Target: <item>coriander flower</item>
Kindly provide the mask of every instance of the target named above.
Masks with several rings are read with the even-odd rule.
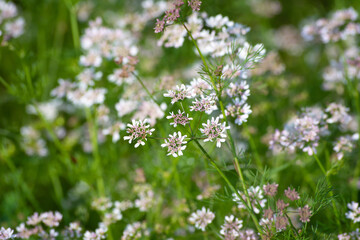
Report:
[[[241,125],[243,122],[247,122],[247,120],[249,116],[252,112],[249,105],[243,101],[238,98],[236,98],[233,103],[234,104],[229,104],[226,108],[226,115],[229,116],[236,118],[235,121],[235,122],[237,125]]]
[[[200,11],[200,7],[202,3],[200,0],[189,0],[188,3],[188,4],[192,9],[194,11]]]
[[[311,214],[312,216],[312,211],[311,211],[309,206],[307,205],[306,205],[302,208],[300,208],[298,209],[300,217],[300,222],[301,220],[304,224],[305,223],[310,221]]]
[[[137,140],[135,147],[136,148],[140,145],[145,145],[145,142],[143,141],[147,141],[147,137],[148,135],[152,135],[152,132],[156,129],[149,129],[150,127],[146,118],[144,121],[139,120],[139,121],[132,120],[132,124],[127,124],[127,133],[131,135],[127,136],[126,137],[125,135],[124,140],[129,140],[130,145],[131,144],[133,140]]]
[[[220,234],[226,237],[224,238],[226,239],[235,239],[240,235],[239,230],[242,228],[243,224],[242,226],[243,221],[236,218],[232,215],[228,216],[225,216],[225,221],[223,225],[221,227]]]
[[[183,155],[182,150],[186,149],[186,145],[182,145],[187,143],[188,142],[183,140],[188,136],[186,135],[182,136],[181,133],[181,132],[176,133],[176,131],[172,136],[170,133],[169,138],[165,139],[165,143],[160,146],[163,147],[168,147],[168,152],[170,152],[166,155],[171,155],[175,157],[181,156]]]
[[[1,227],[0,232],[0,239],[2,240],[6,240],[12,238],[13,238],[13,232],[15,231],[10,228],[6,229],[3,227]]]
[[[156,19],[156,22],[154,30],[155,30],[155,33],[159,33],[163,31],[164,30],[165,22],[166,21],[162,20]]]
[[[185,99],[186,98],[192,98],[193,96],[191,90],[191,88],[187,87],[183,84],[179,86],[179,85],[176,86],[176,90],[169,90],[168,93],[166,93],[165,92],[164,97],[168,97],[172,98],[171,103],[173,104],[179,101],[181,101]]]
[[[265,195],[273,197],[277,194],[278,188],[279,185],[275,183],[270,184],[269,182],[268,184],[263,186],[263,188]]]
[[[51,212],[45,212],[40,215],[40,219],[41,218],[43,223],[48,226],[51,227],[55,227],[59,226],[59,224],[63,217],[62,214],[56,211],[57,212],[53,212],[49,211]]]
[[[359,203],[353,201],[353,202],[347,204],[347,205],[350,210],[349,212],[345,213],[346,218],[353,220],[353,224],[354,223],[360,222],[360,212]]]
[[[215,118],[217,119],[212,118],[210,122],[210,120],[207,120],[207,124],[203,123],[203,128],[199,130],[207,137],[204,141],[205,142],[209,141],[212,142],[215,138],[216,144],[216,146],[220,148],[222,142],[225,142],[227,136],[225,132],[228,129],[230,129],[230,127],[225,125],[227,124],[225,123],[219,123],[219,117]]]
[[[189,219],[189,221],[193,224],[195,224],[195,228],[200,229],[203,231],[205,231],[205,227],[212,222],[215,217],[215,214],[208,209],[207,210],[204,206],[201,210],[197,210],[196,212],[192,213]]]
[[[214,95],[204,97],[203,95],[200,100],[196,99],[192,102],[193,104],[194,105],[190,106],[190,111],[195,111],[204,112],[207,114],[211,114],[213,111],[218,109],[216,105],[215,97]]]
[[[193,120],[193,118],[189,118],[189,116],[187,113],[185,116],[185,112],[180,112],[182,111],[178,110],[178,114],[174,114],[173,112],[170,112],[170,116],[165,117],[168,119],[172,119],[175,121],[169,124],[172,125],[175,127],[177,127],[178,124],[180,124],[184,126],[190,122],[190,120]]]
[[[121,130],[125,129],[125,125],[123,123],[119,122],[118,122],[113,125],[109,127],[102,130],[102,133],[105,135],[112,135],[112,142],[115,143],[120,139],[120,130]]]
[[[267,201],[268,200],[264,199],[263,192],[259,186],[255,187],[251,186],[248,190],[248,193],[250,200],[253,209],[256,214],[260,213],[260,209],[264,208]],[[239,191],[238,192],[241,197],[241,198],[243,201],[240,200],[239,196],[235,193],[232,194],[233,198],[233,201],[237,202],[239,210],[240,209],[246,209],[246,208],[243,202],[246,202],[246,195],[243,193]]]
[[[140,239],[146,236],[149,236],[149,232],[146,228],[146,224],[144,223],[139,222],[135,222],[131,224],[126,225],[123,235],[121,238],[121,240],[127,240]]]
[[[226,91],[229,97],[240,97],[241,102],[245,102],[248,98],[250,95],[249,85],[244,81],[243,81],[239,83],[241,84],[234,83],[230,83],[230,84]]]

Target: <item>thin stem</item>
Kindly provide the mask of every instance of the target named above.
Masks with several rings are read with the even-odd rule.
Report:
[[[247,190],[244,178],[240,167],[238,163],[236,149],[234,141],[231,134],[230,130],[228,128],[227,133],[230,143],[233,156],[237,164],[238,172],[242,186],[243,186],[247,202],[244,204],[248,209],[255,224],[260,234],[262,234],[262,231],[255,215],[254,214],[249,196]],[[203,55],[191,33],[184,23],[182,23],[187,32],[196,48],[203,63],[206,71],[210,78],[213,88],[217,95],[222,114],[227,125],[229,125],[226,117],[224,105],[221,98],[221,90],[220,93],[217,89],[215,80],[210,72],[209,67]],[[203,147],[201,146],[197,140],[194,140],[201,150],[210,161],[211,163],[216,169],[232,189],[239,197],[242,201],[242,198],[229,181],[223,173],[217,166],[216,164],[207,153]]]
[[[262,234],[262,230],[254,213],[252,209],[248,206],[247,202],[251,202],[250,201],[248,198],[246,203],[239,193],[231,183],[230,181],[221,170],[207,152],[196,139],[195,142],[202,152],[210,162],[211,164],[217,171],[220,175],[225,181],[233,192],[237,195],[249,212],[256,227],[260,234]]]
[[[137,74],[133,72],[133,74],[138,81],[146,92],[147,92],[148,95],[154,102],[155,103],[158,105],[159,105],[153,96],[145,85],[141,79]]]
[[[91,112],[91,108],[87,108],[85,109],[86,113],[86,117],[88,122],[90,135],[92,145],[92,149],[94,160],[93,165],[93,169],[97,171],[97,186],[98,194],[101,196],[105,195],[105,191],[103,179],[100,158],[98,146],[97,135],[97,127]]]
[[[17,176],[19,180],[20,184],[18,183],[16,184],[23,192],[33,206],[36,210],[40,210],[40,207],[33,194],[26,182],[24,180],[21,174],[17,174],[16,169],[16,167],[9,157],[4,154],[1,148],[1,153],[0,157],[2,156],[10,170],[14,176]]]
[[[247,135],[248,135],[250,146],[254,154],[255,162],[256,160],[256,164],[262,171],[263,169],[263,165],[262,163],[256,147],[256,145],[253,138],[252,137],[248,128],[247,124],[245,122],[244,124],[244,129]]]
[[[77,51],[80,49],[79,31],[78,28],[77,17],[75,8],[72,4],[70,0],[65,0],[65,3],[69,11],[70,17],[70,21],[72,34],[74,47]]]
[[[69,170],[71,169],[70,156],[68,152],[63,146],[63,145],[60,141],[56,135],[53,128],[44,116],[40,110],[36,102],[33,105],[38,115],[45,126],[46,129],[50,135],[56,147],[60,152],[63,156],[61,159],[68,168]]]
[[[287,218],[289,222],[291,227],[295,233],[296,236],[300,236],[299,235],[296,229],[291,220],[289,216],[285,213],[285,215]]]
[[[326,181],[330,188],[331,189],[329,193],[331,198],[332,204],[334,211],[335,217],[336,215],[336,220],[339,230],[341,230],[341,224],[339,218],[339,213],[337,208],[336,205],[334,198],[334,194],[332,190],[332,185],[328,176],[327,172],[324,167],[320,160],[316,154],[314,154],[314,157],[318,165],[323,173],[325,177]]]

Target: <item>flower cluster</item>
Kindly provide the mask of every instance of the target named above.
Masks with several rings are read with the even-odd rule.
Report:
[[[305,26],[302,31],[302,36],[307,40],[312,40],[315,38],[319,38],[323,43],[334,42],[346,39],[350,36],[353,36],[360,33],[360,24],[356,22],[358,17],[358,13],[352,8],[347,9],[339,10],[332,14],[332,16],[328,19],[320,19],[315,22]]]
[[[121,238],[121,240],[125,240],[140,239],[144,237],[149,236],[149,232],[146,228],[146,224],[143,222],[144,223],[139,222],[135,222],[131,224],[129,224],[127,225],[123,233],[123,235]]]
[[[18,10],[16,6],[13,2],[6,1],[4,0],[0,0],[0,37],[2,37],[3,41],[1,44],[3,44],[7,42],[11,39],[13,38],[17,38],[23,34],[24,32],[25,21],[22,17],[18,16]]]
[[[167,115],[167,119],[173,119],[173,123],[170,123],[171,126],[172,124],[175,128],[179,124],[184,126],[190,122],[190,120],[193,120],[193,118],[189,118],[189,116],[187,113],[185,116],[185,112],[181,112],[181,110],[178,110],[178,114],[174,114],[172,111],[168,117]]]
[[[156,34],[164,31],[166,23],[167,24],[171,24],[175,22],[180,16],[181,8],[184,4],[184,0],[174,0],[172,4],[172,6],[170,10],[165,11],[165,14],[162,20],[156,19],[156,23],[154,29]],[[202,2],[199,0],[189,0],[188,2],[188,6],[194,11],[200,11],[200,7]]]
[[[142,184],[135,187],[134,190],[138,195],[138,198],[135,200],[134,205],[142,212],[146,212],[152,208],[155,204],[156,198],[155,199],[155,194],[151,187],[149,185],[145,184]]]
[[[331,45],[332,49],[328,54],[330,58],[330,64],[324,69],[323,74],[324,82],[322,87],[326,90],[333,90],[341,94],[344,92],[344,85],[352,85],[355,79],[360,77],[359,52],[359,48],[354,40],[360,33],[360,24],[358,21],[358,12],[353,8],[349,8],[336,11],[329,19],[320,19],[313,23],[305,26],[302,31],[303,38],[308,41],[313,40],[316,38],[320,38],[323,43],[328,44],[340,41],[344,42],[346,48],[338,48],[335,44]]]
[[[293,207],[290,207],[290,204],[295,202],[300,199],[299,193],[295,189],[289,188],[284,191],[285,199],[276,199],[278,184],[274,183],[270,184],[269,183],[265,185],[264,184],[263,189],[265,194],[268,198],[268,209],[263,208],[263,216],[260,221],[260,225],[264,226],[266,230],[266,236],[271,236],[275,233],[279,231],[285,230],[290,225],[289,221],[293,221],[295,220],[288,217],[288,212],[292,212]],[[296,211],[297,216],[301,222],[305,223],[309,222],[312,215],[311,209],[307,204],[303,207],[298,207]],[[276,201],[275,208],[271,206],[270,201]]]
[[[257,214],[260,213],[260,210],[265,207],[267,200],[265,199],[264,198],[262,189],[258,186],[254,187],[252,186],[248,189],[247,190],[248,194],[252,207],[253,211]],[[237,203],[239,209],[246,209],[246,207],[244,204],[246,201],[246,196],[244,192],[238,191],[238,194],[235,193],[232,194],[233,198],[233,201]],[[239,194],[241,198],[241,200],[238,195]]]
[[[205,231],[206,226],[210,224],[213,220],[215,218],[215,214],[208,209],[207,210],[204,206],[201,210],[197,210],[196,212],[193,212],[189,218],[189,221],[193,224],[194,224],[196,228],[201,230],[204,231]]]
[[[340,104],[334,103],[330,103],[325,111],[319,108],[309,108],[305,109],[301,116],[294,119],[287,123],[283,131],[276,130],[270,143],[270,149],[272,149],[274,153],[279,153],[285,150],[289,152],[293,152],[297,149],[300,149],[304,152],[308,153],[308,155],[312,155],[316,152],[316,148],[319,144],[320,136],[327,136],[330,134],[329,127],[334,124],[338,124],[343,131],[355,131],[348,128],[348,124],[352,121],[352,117],[348,113],[349,109]],[[348,135],[341,136],[335,143],[334,150],[336,152],[338,160],[341,160],[346,152],[351,152],[353,145],[350,143],[358,139],[358,135],[356,133],[350,136]]]
[[[170,133],[169,138],[165,139],[165,143],[160,146],[163,147],[167,147],[168,149],[168,155],[172,155],[174,157],[182,156],[183,155],[182,150],[184,150],[186,147],[187,140],[186,142],[185,139],[188,136],[186,135],[182,136],[181,132],[175,132],[172,136]]]
[[[4,227],[1,227],[0,232],[0,238],[1,240],[5,240],[13,238],[13,232],[15,231],[10,228],[5,229]]]
[[[148,135],[152,135],[152,132],[156,129],[150,128],[150,126],[147,119],[146,119],[143,121],[139,120],[139,121],[132,120],[132,124],[127,124],[127,133],[131,135],[127,136],[126,137],[125,135],[124,140],[129,140],[130,145],[132,142],[132,141],[136,140],[135,148],[136,148],[141,145],[145,145],[145,142],[143,141],[147,141],[147,139]]]
[[[182,101],[187,98],[192,98],[193,96],[193,94],[190,88],[188,87],[183,84],[181,85],[176,85],[176,89],[174,90],[169,90],[166,94],[165,92],[164,97],[170,97],[171,99],[171,103],[173,104],[179,101]]]
[[[207,120],[207,123],[203,123],[203,128],[200,129],[201,133],[207,138],[203,141],[205,142],[210,141],[211,143],[214,139],[216,142],[216,146],[220,148],[221,147],[221,143],[225,142],[227,136],[226,134],[226,130],[231,128],[228,125],[227,127],[225,122],[221,123],[219,117],[215,118],[217,119],[212,118],[211,120]]]
[[[338,240],[356,240],[360,238],[360,230],[357,228],[355,231],[348,233],[339,234],[338,236]]]
[[[348,203],[347,205],[350,211],[345,214],[346,218],[351,219],[353,222],[354,223],[360,222],[360,212],[359,203],[355,202],[350,202],[352,203]]]
[[[240,236],[241,233],[240,230],[243,226],[243,221],[236,218],[232,215],[228,216],[225,216],[225,221],[223,225],[221,227],[220,234],[224,236],[225,239],[235,239]]]
[[[94,81],[100,81],[103,76],[103,72],[95,70],[101,67],[105,59],[115,61],[120,65],[120,69],[115,69],[113,74],[108,75],[107,80],[121,86],[124,82],[129,83],[133,82],[134,78],[132,74],[135,70],[135,66],[138,62],[136,56],[138,50],[135,45],[136,41],[128,31],[120,28],[111,28],[103,26],[101,18],[97,18],[95,21],[91,21],[83,36],[81,38],[81,46],[84,54],[80,57],[79,61],[80,65],[84,67],[83,71],[77,76],[77,83],[72,83],[69,81],[60,79],[58,87],[51,92],[52,96],[59,98],[65,97],[74,104],[79,106],[90,107],[97,104],[101,104],[104,102],[107,89],[103,88],[97,88]]]
[[[48,155],[48,149],[47,149],[45,140],[41,138],[41,136],[40,132],[31,126],[23,126],[20,131],[22,136],[23,142],[22,140],[22,145],[26,153],[26,154],[31,156],[35,155],[43,157]]]

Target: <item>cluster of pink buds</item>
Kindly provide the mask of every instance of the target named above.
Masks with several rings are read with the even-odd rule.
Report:
[[[125,135],[124,140],[129,140],[129,144],[130,143],[134,140],[137,140],[135,147],[136,148],[140,145],[145,145],[145,142],[143,141],[147,141],[147,137],[148,135],[152,135],[152,132],[156,129],[150,129],[150,126],[147,119],[146,119],[143,121],[139,120],[139,121],[132,120],[132,124],[127,124],[127,133],[131,135],[127,136],[126,137]]]
[[[175,0],[173,3],[173,8],[169,10],[165,11],[165,15],[162,20],[156,19],[156,23],[154,29],[156,34],[164,31],[165,25],[166,24],[170,24],[176,21],[180,16],[181,6],[185,4],[183,0]],[[200,7],[202,2],[199,0],[189,0],[188,2],[188,6],[192,8],[193,11],[200,11]]]

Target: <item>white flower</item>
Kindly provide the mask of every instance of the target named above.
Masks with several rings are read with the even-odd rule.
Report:
[[[239,236],[239,230],[242,228],[243,224],[242,226],[243,221],[236,218],[232,215],[228,216],[225,216],[225,221],[223,225],[221,227],[220,234],[225,236],[225,238],[234,239]]]
[[[51,92],[51,96],[58,97],[56,98],[61,98],[67,95],[75,86],[76,85],[68,80],[60,79],[58,80],[59,86],[52,90]]]
[[[79,88],[83,89],[87,89],[90,86],[94,86],[94,80],[98,80],[101,79],[102,75],[102,72],[94,72],[96,71],[92,68],[86,68],[88,69],[84,69],[77,77],[77,78],[79,82]]]
[[[182,150],[186,149],[186,145],[183,145],[187,143],[188,142],[183,140],[188,136],[186,135],[182,136],[181,133],[182,132],[175,132],[172,136],[170,133],[169,138],[165,139],[165,143],[160,146],[163,147],[167,147],[168,149],[168,154],[166,155],[171,155],[175,157],[181,156],[183,155]]]
[[[187,33],[183,26],[176,24],[166,27],[164,32],[158,42],[158,46],[163,46],[163,45],[168,48],[171,47],[178,48],[182,46],[185,39],[185,37]]]
[[[55,227],[59,226],[59,224],[62,219],[62,214],[56,211],[57,212],[45,212],[40,215],[40,219],[41,218],[43,223],[48,226],[51,227]]]
[[[10,228],[6,229],[3,227],[1,227],[0,232],[0,238],[1,240],[5,240],[9,239],[13,237],[14,230],[13,230]]]
[[[137,107],[138,103],[137,101],[129,100],[120,99],[118,103],[116,103],[115,108],[117,111],[119,117],[121,117],[130,113],[134,111]]]
[[[228,17],[226,16],[224,17],[220,14],[216,15],[218,16],[213,17],[209,17],[206,21],[207,26],[209,26],[211,28],[216,28],[220,29],[224,26],[230,27],[234,25],[234,22],[230,21]]]
[[[103,129],[102,133],[105,135],[112,135],[112,142],[115,143],[120,139],[120,130],[124,130],[125,128],[125,124],[121,123],[122,122],[118,122],[113,125],[105,129]]]
[[[84,56],[84,55],[80,57],[80,65],[87,67],[98,67],[100,66],[102,62],[102,58],[101,57],[98,53],[94,52],[89,52],[88,54]]]
[[[165,117],[168,119],[173,119],[173,122],[169,124],[172,125],[175,127],[177,127],[178,124],[180,124],[184,126],[190,122],[190,120],[193,120],[193,118],[189,118],[189,116],[187,113],[185,116],[185,112],[181,112],[181,110],[178,110],[178,114],[174,114],[172,111],[170,114],[170,116]]]
[[[347,205],[350,210],[349,212],[345,213],[346,218],[353,220],[353,224],[354,223],[360,222],[360,212],[359,203],[353,201],[353,202],[347,204]]]
[[[260,209],[258,208],[264,208],[267,201],[268,200],[264,199],[263,192],[259,185],[254,188],[252,185],[247,191],[248,191],[248,193],[250,200],[253,209],[256,214],[260,213]],[[246,209],[246,208],[243,202],[246,202],[246,195],[243,193],[239,191],[238,192],[241,197],[241,199],[240,200],[239,196],[235,193],[232,194],[233,198],[233,202],[234,201],[238,203],[238,208],[242,209]]]
[[[196,212],[192,213],[189,219],[189,221],[193,224],[194,224],[197,229],[202,229],[200,230],[205,231],[206,226],[212,222],[215,217],[215,214],[208,209],[207,210],[204,206],[201,210],[197,210]]]
[[[192,91],[192,89],[188,87],[183,84],[181,86],[177,85],[175,90],[169,90],[166,94],[165,92],[164,97],[168,97],[172,98],[171,103],[173,104],[179,101],[181,101],[185,99],[186,98],[192,98],[193,96],[191,89]]]
[[[129,224],[127,225],[123,233],[121,240],[126,240],[141,239],[141,238],[149,235],[149,231],[145,229],[147,228],[146,227],[145,223],[135,222],[131,224]]]
[[[216,142],[216,146],[220,148],[221,147],[221,143],[226,141],[226,137],[227,137],[226,133],[225,133],[227,129],[230,129],[230,127],[225,125],[227,124],[225,123],[219,123],[219,117],[215,118],[217,119],[212,118],[211,120],[207,120],[207,123],[203,123],[203,128],[199,130],[207,137],[204,141],[205,142],[210,141],[211,143],[214,139]]]
[[[152,132],[156,129],[149,129],[150,127],[146,118],[144,121],[139,120],[139,121],[132,120],[132,124],[127,124],[127,133],[131,135],[127,136],[126,137],[125,135],[124,140],[129,140],[130,145],[133,140],[137,140],[135,147],[136,148],[140,145],[145,145],[145,142],[143,141],[147,141],[147,137],[148,135],[152,135]]]

